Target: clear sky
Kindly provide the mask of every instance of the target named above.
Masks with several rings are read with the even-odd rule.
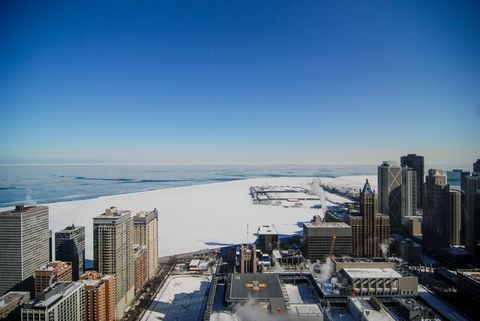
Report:
[[[370,1],[204,1],[120,1],[96,2],[1,1],[0,9],[0,162],[130,162],[181,163],[377,163],[411,152],[425,155],[430,163],[470,163],[480,155],[480,1],[390,1],[386,0]]]

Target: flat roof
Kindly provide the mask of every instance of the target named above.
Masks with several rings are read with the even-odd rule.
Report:
[[[344,228],[351,229],[351,227],[350,226],[343,222],[320,222],[316,223],[310,222],[305,222],[304,225],[308,228]]]
[[[277,235],[278,233],[277,229],[276,229],[275,225],[271,224],[273,225],[263,225],[259,226],[258,231],[258,235]]]
[[[225,299],[228,301],[255,299],[266,300],[278,298],[284,300],[284,298],[278,275],[274,274],[267,274],[254,273],[250,274],[231,274],[229,280],[230,281],[228,295]]]
[[[383,268],[385,269],[377,268],[368,268],[360,269],[362,268],[354,269],[353,269],[348,268],[343,270],[353,279],[362,278],[400,278],[403,276],[392,268]]]
[[[369,299],[351,298],[351,302],[354,306],[363,316],[362,320],[375,321],[396,321],[386,310],[381,310],[379,311],[375,309],[369,301]]]

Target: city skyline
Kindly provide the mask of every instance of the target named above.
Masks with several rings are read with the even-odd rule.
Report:
[[[474,2],[347,3],[343,2],[261,3],[207,1],[199,3],[119,4],[96,4],[94,8],[71,4],[2,4],[0,10],[2,42],[0,46],[0,163],[136,163],[233,164],[374,164],[414,152],[425,156],[429,163],[468,164],[478,157],[480,106],[480,75],[479,4]],[[364,145],[365,134],[373,144]]]

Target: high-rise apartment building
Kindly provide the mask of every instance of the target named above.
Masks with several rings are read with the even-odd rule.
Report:
[[[450,190],[450,223],[449,221],[450,229],[450,245],[456,246],[461,245],[462,221],[462,192],[458,190]]]
[[[417,204],[417,208],[423,208],[423,189],[425,173],[424,170],[424,157],[419,155],[414,154],[410,154],[401,157],[401,167],[407,167],[411,168],[415,171],[416,175],[416,186]]]
[[[143,288],[145,284],[148,279],[147,270],[147,247],[142,245],[134,245],[134,268],[135,288],[135,292],[139,291]]]
[[[147,279],[150,279],[155,276],[158,268],[158,212],[155,208],[153,211],[147,212],[143,211],[136,214],[133,219],[134,225],[134,243],[137,244],[147,246]]]
[[[133,220],[130,211],[120,210],[114,207],[105,210],[105,213],[93,218],[94,252],[94,266],[96,271],[105,274],[115,274],[116,282],[116,314],[117,318],[122,318],[126,309],[132,302],[134,298],[134,267],[133,244]]]
[[[392,161],[384,161],[378,168],[378,184],[379,202],[378,211],[389,216],[391,228],[397,230],[401,229],[401,205],[402,195],[401,191],[402,179],[402,168]]]
[[[307,222],[303,225],[304,251],[306,258],[313,260],[323,260],[331,254],[337,256],[350,256],[352,252],[352,228],[344,222],[325,222],[315,218],[312,222]]]
[[[59,260],[72,263],[72,274],[73,280],[78,280],[80,275],[84,273],[85,267],[85,226],[76,226],[72,224],[64,229],[55,233],[55,256],[56,260]]]
[[[84,284],[79,282],[57,282],[48,288],[40,295],[33,300],[25,304],[24,305],[21,312],[22,316],[22,321],[85,321],[84,290]]]
[[[52,285],[56,282],[65,281],[72,281],[72,264],[69,262],[54,261],[47,264],[43,266],[36,270],[34,274],[35,282],[35,296],[40,295],[44,290]]]
[[[2,295],[11,289],[29,291],[33,293],[33,276],[36,269],[41,266],[49,262],[49,214],[48,207],[44,206],[25,206],[19,205],[12,210],[8,210],[0,213],[0,295]]]
[[[424,246],[433,250],[437,251],[444,247],[448,247],[450,236],[450,209],[449,205],[450,197],[449,186],[447,183],[446,177],[440,169],[430,169],[426,178],[422,230]]]
[[[115,308],[116,304],[115,291],[115,275],[103,275],[97,272],[90,271],[80,276],[80,280],[85,286],[85,321],[115,321],[116,315]]]
[[[402,167],[402,174],[401,197],[401,211],[402,225],[404,222],[404,217],[417,216],[417,175],[415,171],[411,168],[407,167]]]

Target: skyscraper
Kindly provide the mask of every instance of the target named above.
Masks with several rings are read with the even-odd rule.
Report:
[[[94,250],[94,262],[95,270],[104,274],[115,274],[116,282],[116,313],[117,318],[122,318],[126,307],[130,305],[134,298],[134,267],[133,244],[133,220],[130,211],[118,210],[115,206],[105,210],[105,213],[93,218]]]
[[[115,321],[116,314],[115,305],[115,275],[103,275],[96,272],[90,271],[80,276],[80,280],[85,286],[85,321]]]
[[[401,230],[401,198],[402,172],[402,168],[392,161],[384,161],[378,168],[378,184],[379,202],[378,211],[389,216],[391,228],[397,230]]]
[[[480,193],[480,176],[472,175],[465,178],[464,204],[465,206],[465,244],[466,248],[472,255],[474,262],[480,260],[480,250],[479,246],[480,240],[480,218],[476,210],[476,206],[480,206],[480,204],[477,204],[480,199],[479,195]]]
[[[390,233],[390,220],[388,216],[377,212],[377,195],[372,189],[367,179],[362,190],[360,190],[360,209],[361,215],[347,215],[347,222],[352,228],[352,239],[354,235],[358,238],[357,241],[352,240],[352,254],[356,256],[373,257],[380,257],[387,254],[382,252],[382,244],[388,244]]]
[[[84,290],[84,284],[77,282],[58,282],[47,288],[41,295],[23,305],[22,312],[22,321],[37,321],[41,320],[56,321],[62,321],[66,320],[71,321],[85,321]]]
[[[33,292],[33,276],[36,269],[41,266],[49,262],[49,214],[48,207],[44,206],[24,206],[20,205],[11,210],[0,212],[0,295],[2,295],[12,288],[20,290],[24,290]]]
[[[158,268],[158,212],[155,208],[153,211],[147,212],[143,211],[136,214],[133,219],[134,225],[134,244],[143,245],[147,247],[147,279],[150,279],[155,276]]]
[[[450,193],[450,245],[455,245],[453,246],[461,245],[462,221],[462,192],[457,190],[451,190]]]
[[[401,197],[401,210],[402,224],[405,217],[416,216],[417,212],[417,176],[416,172],[412,168],[406,167],[402,167],[402,174]]]
[[[55,254],[56,260],[59,260],[72,263],[72,274],[73,280],[78,280],[80,275],[84,273],[85,267],[85,226],[76,226],[72,224],[64,229],[55,233]]]
[[[476,162],[473,163],[473,172],[475,173],[479,173],[480,175],[480,159],[477,159]]]
[[[422,228],[424,246],[433,250],[433,251],[437,251],[449,245],[450,231],[450,219],[449,215],[450,211],[449,203],[450,197],[449,186],[442,171],[438,169],[430,169],[426,177],[425,194]]]
[[[402,167],[406,166],[413,169],[416,173],[416,184],[417,206],[419,209],[423,208],[423,187],[425,174],[424,169],[424,157],[419,155],[413,154],[409,154],[401,157],[401,165]]]

